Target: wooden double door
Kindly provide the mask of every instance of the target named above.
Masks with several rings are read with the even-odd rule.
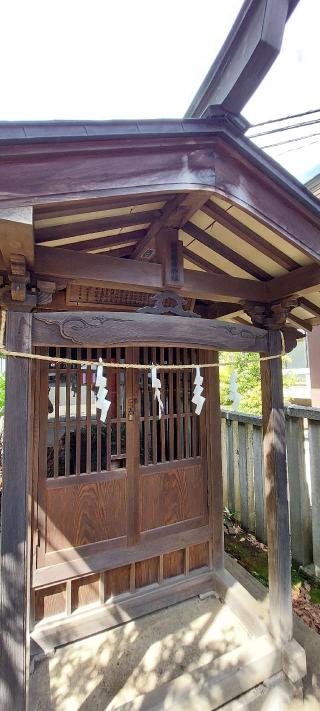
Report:
[[[208,502],[206,406],[200,418],[195,414],[192,399],[194,370],[159,371],[164,409],[161,419],[151,385],[151,369],[107,368],[108,396],[112,403],[105,424],[96,408],[96,367],[38,362],[35,408],[35,461],[33,483],[33,557],[32,576],[34,623],[60,613],[71,614],[85,605],[103,604],[120,596],[137,596],[138,592],[159,585],[164,590],[174,579],[185,580],[210,568],[212,555],[211,525]],[[107,348],[57,348],[44,351],[50,355],[95,361],[102,360],[119,364],[140,363],[144,365],[161,364],[198,363],[203,355],[193,348],[145,347]]]

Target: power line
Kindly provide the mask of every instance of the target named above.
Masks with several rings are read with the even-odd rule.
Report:
[[[279,142],[277,143],[260,146],[259,147],[263,149],[271,148],[288,144],[289,143],[297,142],[303,140],[314,137],[315,136],[319,136],[320,132],[316,132],[311,134],[286,140],[286,141]]]
[[[303,145],[293,147],[281,152],[276,154],[275,158],[277,158],[291,152],[303,149],[320,142],[320,138],[319,138],[312,141]]]
[[[278,128],[271,129],[266,131],[259,132],[255,134],[251,134],[249,137],[250,139],[272,134],[280,132],[287,131],[291,129],[295,129],[303,127],[320,123],[320,116],[319,118],[309,121],[301,122],[294,124],[286,126],[282,126]]]
[[[300,118],[314,113],[319,113],[320,109],[316,109],[314,110],[310,110],[300,113],[272,119],[258,123],[252,125],[250,128],[258,128],[258,127],[283,121],[296,118]]]

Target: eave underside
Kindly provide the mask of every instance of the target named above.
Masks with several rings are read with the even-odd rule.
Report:
[[[167,130],[147,138],[144,133],[133,139],[115,137],[101,144],[97,139],[72,142],[69,135],[47,145],[39,138],[4,138],[0,129],[0,145],[3,167],[0,171],[0,244],[3,257],[2,272],[5,284],[10,283],[12,270],[11,256],[24,254],[30,275],[29,288],[39,289],[39,283],[51,279],[57,288],[50,303],[38,304],[38,308],[64,308],[133,310],[150,303],[153,294],[163,288],[158,250],[168,228],[176,230],[183,256],[183,280],[178,292],[188,298],[187,305],[203,316],[250,322],[243,308],[248,300],[271,303],[294,295],[298,300],[290,315],[291,324],[308,330],[320,320],[320,211],[317,201],[278,166],[232,128],[206,122],[197,121],[197,131],[168,136]]]
[[[314,263],[311,257],[239,207],[213,193],[200,209],[196,211],[179,231],[179,239],[183,245],[183,268],[200,273],[206,272],[213,275],[226,275],[240,279],[268,283],[289,273]],[[131,260],[136,250],[146,237],[151,227],[177,195],[163,193],[156,196],[142,195],[134,199],[129,196],[111,202],[100,200],[86,200],[72,205],[64,203],[47,207],[39,206],[34,209],[35,246],[66,251],[76,254],[97,254]],[[97,306],[108,309],[113,308],[134,310],[151,303],[153,289],[146,293],[136,289],[91,286],[75,279],[68,285],[66,293],[66,305],[71,307],[92,308]],[[296,293],[301,303],[291,312],[290,321],[296,326],[302,326],[309,330],[320,315],[320,286],[305,297],[303,288]],[[250,322],[241,305],[241,296],[230,304],[221,295],[221,302],[215,303],[207,299],[196,300],[195,307],[200,313],[205,314],[206,306],[212,315],[242,322]],[[149,262],[155,260],[155,239],[151,239],[141,258]],[[60,294],[55,300],[57,304],[63,304],[63,298]]]

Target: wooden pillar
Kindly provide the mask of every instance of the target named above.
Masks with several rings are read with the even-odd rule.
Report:
[[[280,358],[261,362],[262,407],[265,484],[267,529],[271,631],[273,635],[282,646],[292,638],[291,566],[287,477],[285,431],[285,420],[283,398],[282,365]],[[270,330],[269,335],[270,354],[276,354],[281,352],[281,343],[280,332]]]
[[[156,261],[162,264],[162,274],[163,286],[167,289],[180,289],[184,284],[183,251],[183,245],[179,238],[179,229],[167,227],[162,229],[158,234],[156,238]]]
[[[4,443],[4,475],[2,505],[1,576],[1,628],[2,636],[0,670],[0,707],[2,711],[24,711],[27,707],[29,667],[29,593],[30,587],[29,548],[29,520],[31,443],[28,436],[31,431],[32,408],[31,403],[31,360],[9,357],[7,361],[6,380],[6,397]],[[31,331],[32,317],[31,313],[9,312],[7,319],[7,349],[26,352],[31,352]]]
[[[208,471],[208,493],[209,515],[210,526],[213,545],[213,566],[214,570],[219,570],[224,568],[224,546],[223,523],[223,490],[222,467],[221,440],[220,394],[219,391],[219,368],[208,368],[204,370],[204,394],[206,398],[205,410],[206,414],[206,455]],[[219,355],[217,351],[206,351],[204,355],[205,362],[218,363]]]

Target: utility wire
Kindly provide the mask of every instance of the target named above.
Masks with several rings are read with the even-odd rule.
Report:
[[[277,158],[291,152],[303,149],[315,144],[317,144],[320,142],[320,138],[319,138],[312,141],[310,143],[302,144],[304,145],[295,146],[286,150],[276,154],[275,158]]]
[[[301,122],[294,124],[286,126],[282,126],[278,128],[271,129],[269,130],[256,133],[249,136],[250,139],[263,136],[268,135],[275,133],[286,131],[303,127],[320,123],[320,116],[319,118],[309,121]]]
[[[272,148],[275,147],[285,145],[287,144],[296,142],[310,138],[320,135],[320,132],[316,132],[311,134],[286,140],[286,141],[260,146],[258,146],[262,149]]]
[[[259,128],[258,127],[271,124],[276,123],[287,120],[296,118],[300,118],[314,113],[320,113],[320,108],[312,110],[309,110],[301,113],[290,115],[283,117],[272,119],[262,122],[254,124],[249,129],[254,128]]]

